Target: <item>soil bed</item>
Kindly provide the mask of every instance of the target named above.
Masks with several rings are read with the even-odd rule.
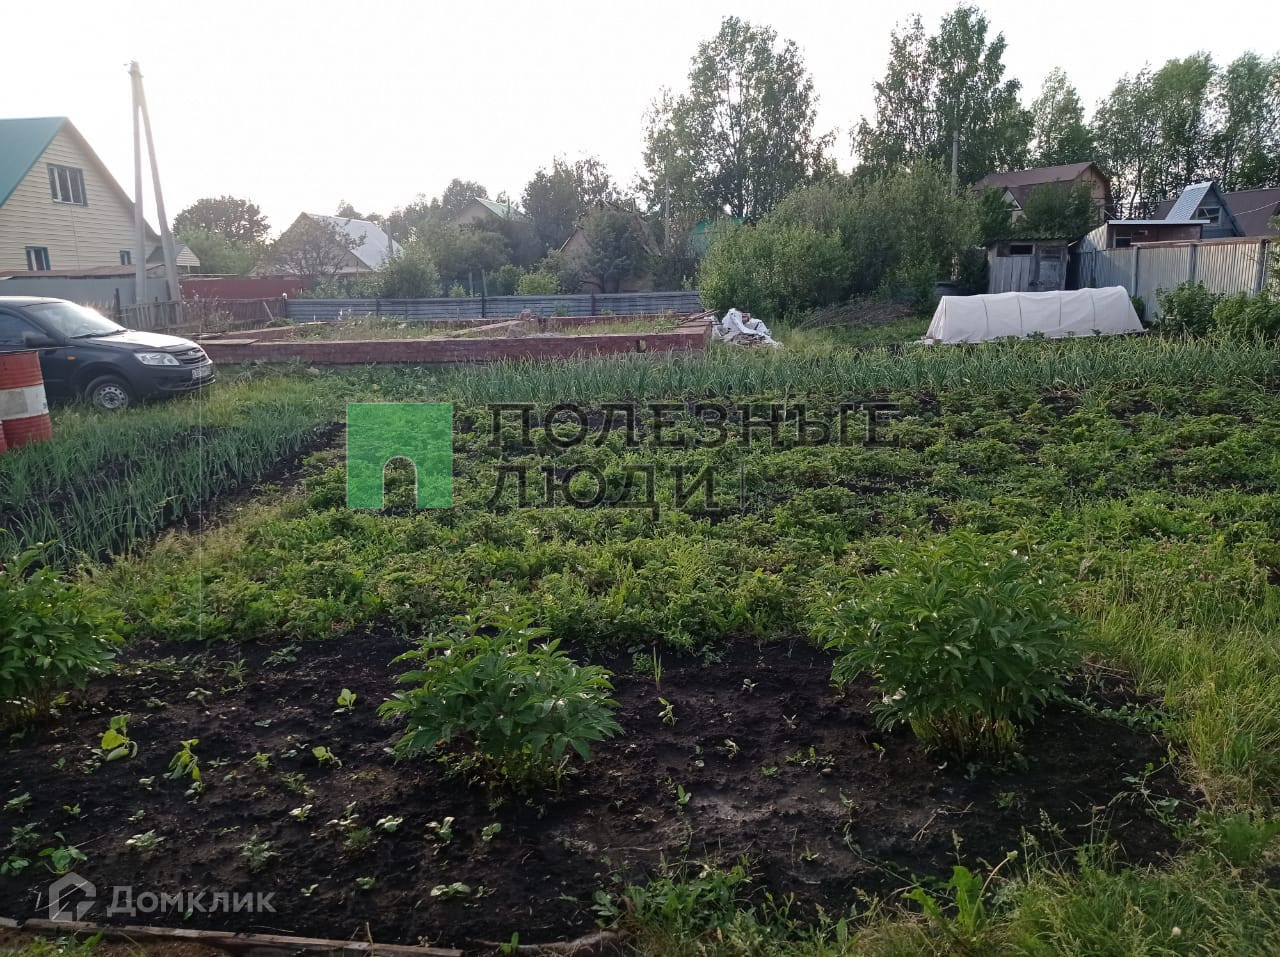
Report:
[[[292,647],[248,646],[174,660],[193,646],[135,646],[117,673],[68,703],[60,717],[3,744],[0,804],[29,792],[26,808],[0,810],[0,841],[30,824],[39,836],[22,854],[35,862],[20,876],[0,878],[0,916],[33,917],[51,878],[37,850],[67,842],[87,855],[74,871],[97,886],[100,902],[87,919],[232,930],[459,946],[520,935],[522,944],[574,937],[592,928],[591,896],[617,873],[639,881],[662,860],[750,857],[758,891],[796,895],[795,913],[841,912],[865,892],[889,895],[921,875],[948,875],[958,852],[965,863],[995,862],[1020,845],[1024,828],[1046,848],[1069,847],[1106,833],[1127,862],[1150,863],[1176,847],[1172,833],[1148,813],[1149,801],[1171,796],[1190,801],[1167,768],[1149,776],[1149,799],[1138,799],[1131,777],[1160,764],[1167,746],[1155,736],[1068,706],[1056,706],[1025,739],[1023,769],[957,768],[922,750],[908,734],[877,732],[867,708],[871,696],[864,686],[841,695],[829,685],[830,658],[802,643],[730,644],[718,663],[663,655],[661,686],[631,672],[629,656],[611,660],[624,735],[598,748],[595,759],[544,804],[509,800],[495,807],[486,789],[445,777],[431,761],[396,764],[387,752],[400,730],[377,719],[376,708],[395,689],[393,658],[408,645],[380,631]],[[113,885],[132,885],[135,892],[273,892],[275,913],[105,915]],[[103,765],[93,757],[110,716],[128,712],[137,756]],[[181,740],[195,738],[207,791],[194,801],[184,783],[163,776]],[[1133,699],[1119,680],[1103,677],[1076,691],[1101,709]],[[127,838],[151,830],[165,840],[149,859],[126,847]],[[255,874],[243,849],[251,840],[271,853]],[[335,698],[344,686],[358,695],[353,712],[335,714]],[[342,766],[322,766],[311,753],[316,746],[329,747]],[[428,824],[453,816],[452,839],[444,842]],[[351,833],[370,827],[371,845],[352,851]],[[672,703],[676,724],[662,722],[659,695]],[[403,819],[392,834],[374,825],[390,814]],[[244,657],[243,687],[228,664]],[[431,894],[458,881],[471,892]],[[288,811],[307,805],[312,809],[300,823]],[[678,807],[676,785],[692,796]],[[502,825],[487,842],[483,828]]]

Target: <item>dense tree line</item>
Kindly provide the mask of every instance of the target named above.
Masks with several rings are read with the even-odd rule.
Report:
[[[874,86],[874,113],[852,124],[849,142],[856,165],[850,175],[836,171],[836,134],[817,127],[818,94],[799,47],[767,26],[727,16],[716,35],[697,46],[683,89],[659,91],[645,119],[643,169],[633,184],[621,185],[597,158],[553,158],[535,172],[518,197],[493,196],[504,212],[461,226],[456,218],[476,198],[490,198],[484,184],[457,177],[436,198],[423,195],[389,212],[362,214],[344,201],[337,215],[377,222],[405,251],[369,289],[387,294],[489,294],[611,289],[644,272],[667,288],[702,277],[703,285],[729,282],[727,251],[761,251],[768,240],[783,260],[812,254],[818,274],[834,249],[855,266],[823,279],[801,300],[915,286],[956,273],[964,245],[1002,235],[1084,231],[1098,215],[1080,190],[1037,190],[1016,229],[998,200],[968,195],[965,187],[992,171],[1095,160],[1110,174],[1119,214],[1139,214],[1193,182],[1215,178],[1226,191],[1280,184],[1280,58],[1247,53],[1222,66],[1202,52],[1123,75],[1090,115],[1067,74],[1055,68],[1033,97],[1006,71],[1006,39],[977,7],[961,3],[931,30],[917,14],[891,32],[886,70]],[[208,272],[244,273],[258,265],[300,269],[307,256],[283,240],[268,244],[266,220],[254,204],[230,196],[201,200],[175,218],[175,232],[199,254]],[[923,248],[903,238],[915,226],[928,231],[931,220],[918,221],[917,208],[944,217],[947,248]],[[879,249],[863,249],[861,232],[878,237]]]

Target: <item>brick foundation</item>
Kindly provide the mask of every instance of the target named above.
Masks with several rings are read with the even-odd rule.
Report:
[[[201,338],[200,344],[214,362],[279,362],[295,360],[316,365],[391,363],[412,364],[457,363],[525,359],[550,359],[639,353],[704,352],[710,340],[711,321],[700,319],[683,323],[674,330],[654,333],[557,336],[510,336],[339,341],[295,340],[274,335],[276,330],[240,333],[230,337]],[[608,322],[619,322],[627,317],[589,317]]]

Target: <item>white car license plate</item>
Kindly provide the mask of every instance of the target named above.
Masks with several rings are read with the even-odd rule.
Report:
[[[212,375],[212,366],[202,366],[192,370],[192,380],[199,380],[207,378]]]

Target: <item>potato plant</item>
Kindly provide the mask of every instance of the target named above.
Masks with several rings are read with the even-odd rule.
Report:
[[[405,717],[408,730],[395,746],[399,756],[410,757],[434,752],[439,745],[456,741],[462,746],[452,762],[458,768],[477,768],[490,782],[507,784],[519,789],[558,784],[567,772],[573,754],[589,760],[591,744],[615,735],[622,729],[613,716],[609,672],[598,666],[580,666],[560,649],[558,640],[534,644],[547,630],[531,626],[529,617],[502,615],[474,625],[474,632],[457,640],[435,639],[395,660],[417,661],[419,667],[400,676],[401,683],[414,686],[385,702],[379,712],[386,718]]]
[[[79,589],[61,579],[53,569],[39,566],[44,548],[32,547],[0,565],[0,727],[42,713],[56,694],[68,688],[81,687],[113,658],[117,637],[107,618]]]
[[[999,554],[979,536],[962,533],[928,544],[898,544],[886,550],[883,562],[890,570],[857,583],[826,615],[818,630],[838,656],[833,667],[833,681],[844,686],[865,672],[873,675],[879,699],[873,706],[879,724],[884,728],[906,722],[921,740],[957,757],[1007,753],[1015,746],[1017,724],[1032,721],[1057,691],[1066,671],[1079,661],[1074,642],[1078,624],[1058,605],[1060,586],[1052,577],[1034,572],[1026,556],[1009,550]]]

